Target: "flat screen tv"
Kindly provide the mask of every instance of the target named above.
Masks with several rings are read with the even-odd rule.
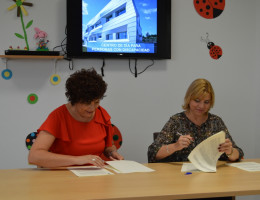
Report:
[[[137,58],[162,59],[171,59],[171,0],[67,0],[67,57],[70,58]]]

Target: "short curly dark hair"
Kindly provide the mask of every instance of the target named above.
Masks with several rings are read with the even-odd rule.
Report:
[[[87,69],[82,69],[77,71],[70,75],[71,76],[67,79],[65,87],[66,87],[66,92],[65,94],[69,102],[73,105],[77,103],[90,103],[94,100],[101,99],[103,98],[107,88],[107,84],[103,79],[96,71],[94,68],[93,68],[86,70]]]

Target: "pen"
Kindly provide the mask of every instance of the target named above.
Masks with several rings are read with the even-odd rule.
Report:
[[[182,136],[184,135],[182,134],[178,132],[177,131],[177,135]]]
[[[178,132],[176,134],[180,136],[184,136],[184,135]],[[189,139],[192,143],[194,141],[190,139]]]

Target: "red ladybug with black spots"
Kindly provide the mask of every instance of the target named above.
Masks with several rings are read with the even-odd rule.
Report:
[[[194,0],[194,6],[198,14],[203,17],[208,19],[212,19],[218,17],[224,11],[225,5],[225,0]]]
[[[211,57],[211,58],[215,59],[219,59],[222,55],[222,51],[221,47],[216,45],[212,42],[208,42],[207,44],[208,50],[209,48],[209,53]]]
[[[211,58],[215,59],[219,59],[221,57],[223,53],[221,47],[216,45],[208,39],[209,34],[207,33],[206,32],[206,37],[205,39],[201,37],[201,41],[206,42],[207,44],[208,50],[209,48],[209,53],[211,57]]]

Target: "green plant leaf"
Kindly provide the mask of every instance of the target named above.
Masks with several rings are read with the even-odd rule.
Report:
[[[24,39],[24,36],[20,35],[22,34],[15,33],[16,36],[21,39]]]
[[[34,20],[32,20],[28,22],[26,26],[26,30],[27,29],[32,25],[33,21]]]

